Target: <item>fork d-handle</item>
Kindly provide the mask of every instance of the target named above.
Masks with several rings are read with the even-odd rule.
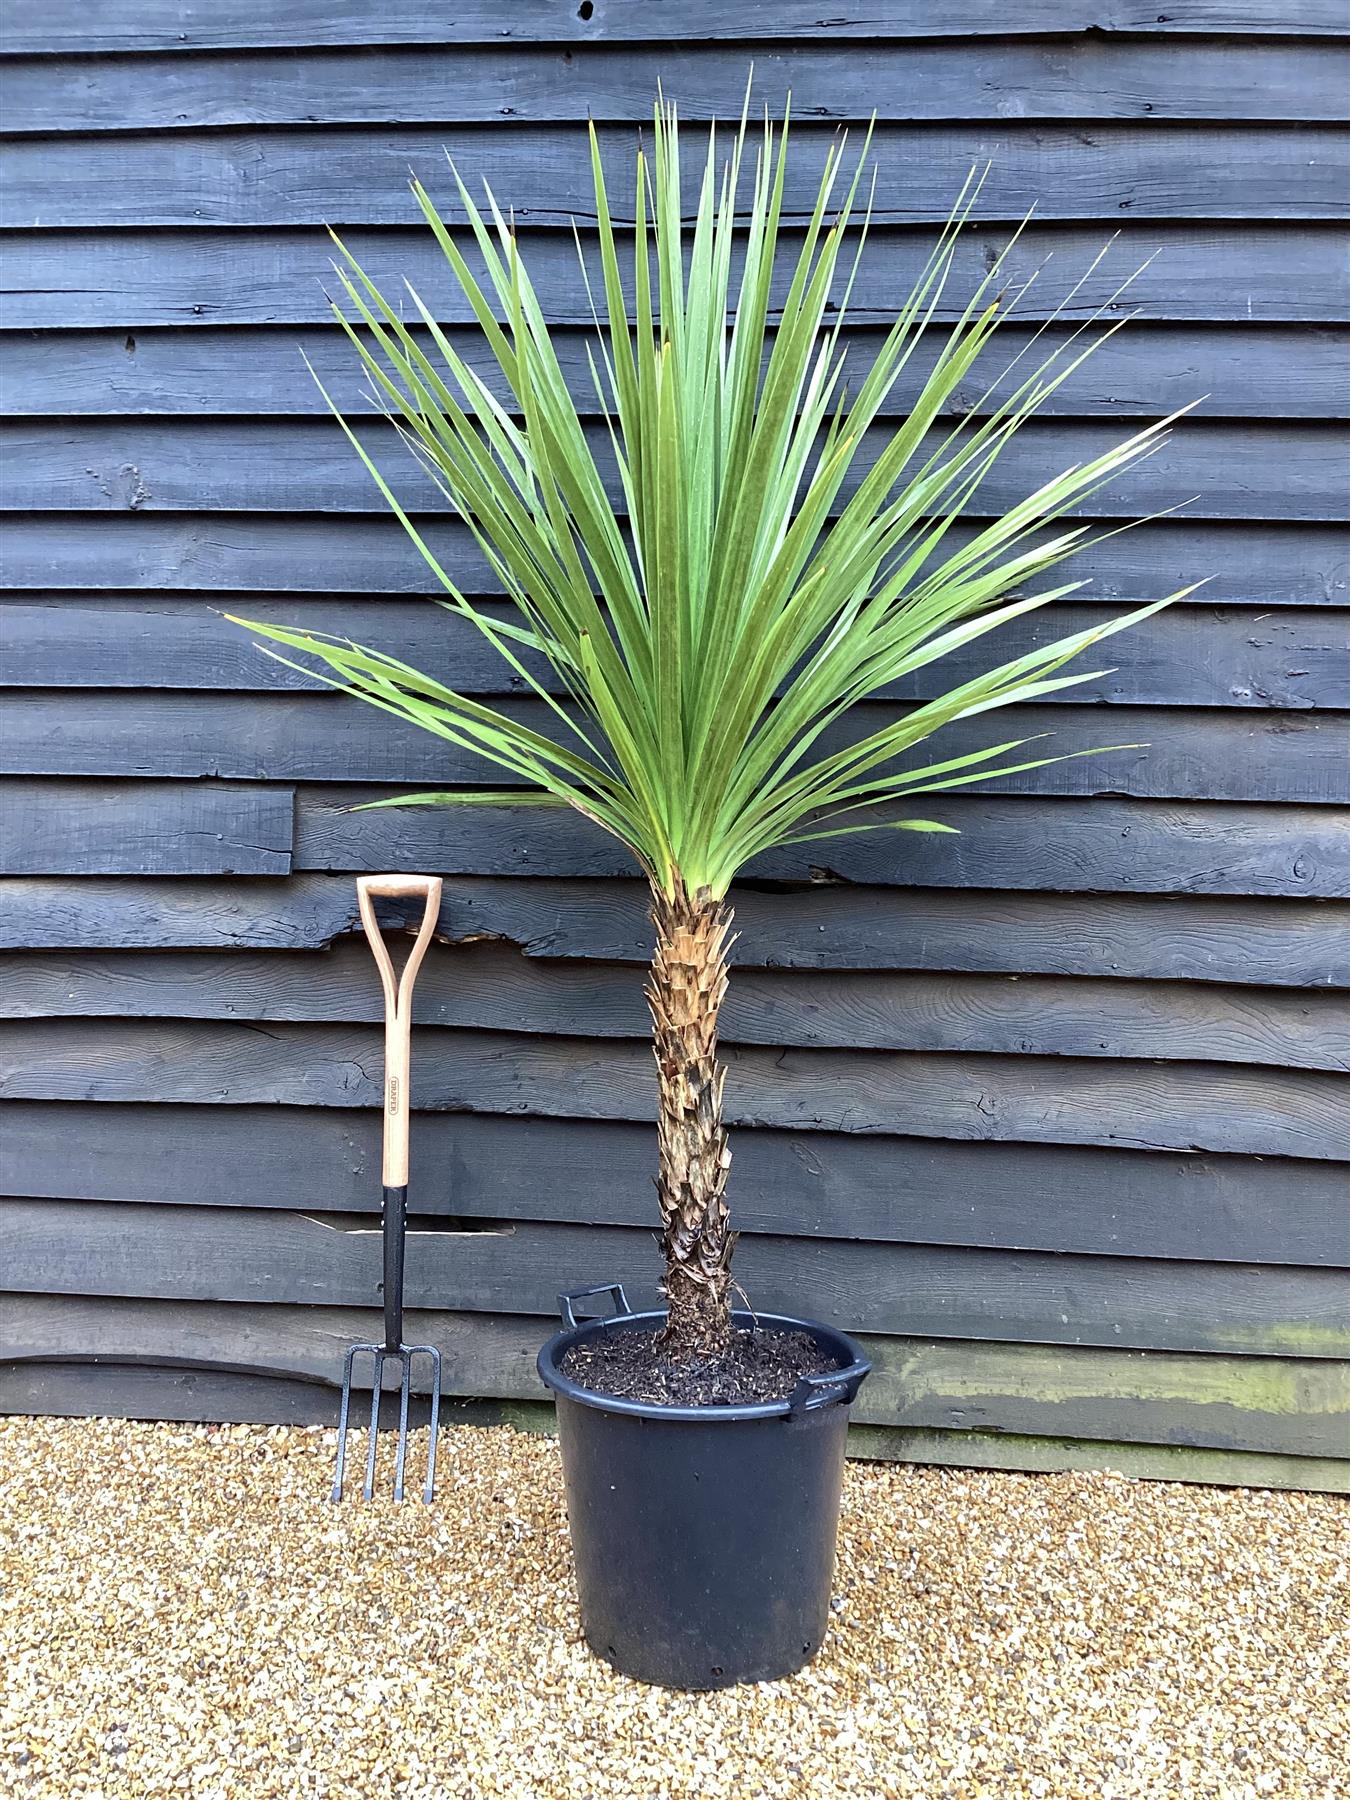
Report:
[[[361,921],[379,972],[385,1001],[385,1066],[383,1119],[384,1253],[384,1304],[386,1349],[396,1352],[401,1346],[404,1251],[409,1170],[410,1054],[412,989],[439,917],[442,887],[439,877],[392,875],[359,876],[357,886]],[[377,897],[421,897],[424,901],[424,916],[403,971],[398,977],[375,915],[374,902]]]

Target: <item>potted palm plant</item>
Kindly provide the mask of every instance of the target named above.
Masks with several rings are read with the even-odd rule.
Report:
[[[388,299],[339,242],[342,300],[334,306],[384,412],[475,538],[513,610],[506,617],[463,594],[338,408],[338,420],[444,592],[443,604],[482,633],[538,704],[539,728],[377,650],[322,634],[254,624],[338,688],[483,757],[506,777],[504,788],[410,794],[395,805],[567,805],[626,844],[650,884],[655,942],[648,987],[657,1069],[657,1180],[665,1308],[635,1317],[616,1288],[613,1317],[577,1320],[578,1295],[563,1297],[565,1328],[540,1353],[540,1374],[557,1395],[584,1624],[592,1646],[626,1672],[671,1686],[706,1687],[788,1673],[816,1651],[826,1622],[848,1405],[868,1367],[847,1337],[820,1325],[735,1311],[718,1017],[729,975],[732,878],[761,851],[855,832],[951,830],[908,809],[916,799],[1059,759],[1016,738],[954,753],[925,748],[945,725],[1093,678],[1064,668],[1094,643],[1158,610],[1166,598],[1012,657],[863,735],[849,724],[853,704],[1084,584],[1041,580],[1087,542],[1090,529],[1065,515],[1160,442],[1166,420],[1045,484],[1001,516],[957,523],[1018,431],[1094,347],[1078,333],[1008,374],[972,407],[957,406],[1004,313],[1002,263],[977,284],[933,358],[933,329],[979,181],[971,179],[861,381],[845,391],[843,332],[858,249],[862,157],[850,176],[835,146],[795,247],[784,242],[787,128],[766,123],[751,170],[745,116],[723,167],[711,140],[687,221],[675,110],[662,102],[637,167],[631,224],[617,231],[593,131],[597,251],[591,431],[568,385],[513,230],[490,194],[481,208],[455,175],[482,276],[417,181],[412,190],[476,319],[495,386],[461,356],[417,292]],[[876,442],[887,403],[902,383],[908,411]]]

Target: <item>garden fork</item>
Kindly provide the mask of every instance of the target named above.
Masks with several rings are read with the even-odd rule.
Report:
[[[342,1499],[353,1372],[358,1358],[367,1353],[372,1357],[372,1396],[363,1499],[373,1498],[384,1364],[393,1357],[400,1363],[399,1421],[393,1491],[395,1502],[403,1499],[413,1357],[427,1356],[431,1380],[430,1429],[424,1502],[433,1499],[441,1385],[441,1352],[432,1345],[406,1345],[402,1340],[404,1261],[409,1163],[411,1001],[414,982],[439,917],[442,883],[437,877],[380,875],[357,878],[360,918],[379,970],[385,1005],[382,1208],[384,1343],[354,1343],[346,1354],[339,1421],[336,1476],[331,1497],[335,1503]],[[420,928],[400,978],[396,979],[392,961],[375,916],[374,897],[420,897],[426,902]]]

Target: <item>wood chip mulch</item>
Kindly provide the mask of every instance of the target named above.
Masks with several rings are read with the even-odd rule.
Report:
[[[790,1681],[702,1696],[675,1695],[626,1681],[587,1654],[576,1620],[556,1445],[503,1427],[445,1430],[436,1505],[326,1501],[335,1434],[318,1429],[0,1420],[0,1794],[19,1796],[192,1796],[194,1800],[481,1800],[852,1800],[980,1800],[1344,1796],[1350,1721],[1350,1508],[1333,1497],[1136,1482],[1100,1475],[1025,1476],[872,1465],[849,1466],[831,1637],[814,1665]]]

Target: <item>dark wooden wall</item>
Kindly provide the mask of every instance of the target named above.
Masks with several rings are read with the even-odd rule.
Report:
[[[1024,718],[1070,745],[1147,742],[944,802],[959,838],[870,838],[764,859],[739,893],[740,963],[727,1015],[742,1280],[758,1305],[806,1309],[867,1335],[880,1366],[862,1401],[863,1446],[887,1454],[1028,1467],[1102,1463],[1148,1472],[1334,1486],[1346,1450],[1350,1156],[1350,592],[1347,588],[1346,16],[1336,0],[1091,0],[883,0],[855,20],[790,1],[523,0],[468,4],[13,0],[5,42],[4,571],[3,1229],[0,1402],[11,1408],[262,1418],[321,1414],[349,1337],[368,1333],[377,1267],[377,989],[354,925],[354,870],[439,869],[448,897],[420,999],[410,1296],[458,1394],[514,1402],[538,1395],[531,1363],[558,1288],[618,1277],[651,1296],[652,1078],[641,993],[644,898],[615,847],[569,819],[348,811],[352,799],[484,773],[265,661],[218,613],[233,606],[354,634],[451,667],[470,690],[502,694],[502,671],[421,598],[424,571],[329,419],[301,362],[302,347],[355,408],[355,380],[323,299],[330,221],[379,274],[406,274],[466,322],[405,190],[411,165],[454,213],[443,148],[512,205],[579,378],[586,316],[568,222],[588,209],[582,122],[592,113],[617,164],[660,79],[691,117],[737,109],[751,58],[764,100],[793,89],[804,183],[835,124],[879,109],[877,230],[857,291],[859,352],[897,298],[970,164],[994,162],[961,277],[967,284],[1035,201],[1018,268],[1046,265],[1023,307],[1029,330],[1114,232],[1111,257],[1068,306],[1074,319],[1149,257],[1130,297],[1140,315],[1028,431],[993,504],[1176,404],[1208,393],[1201,415],[1102,501],[1110,519],[1196,497],[1184,512],[1105,543],[1064,625],[1210,575],[1190,601],[1113,646],[1113,672]],[[477,592],[485,572],[452,522],[426,528]]]

